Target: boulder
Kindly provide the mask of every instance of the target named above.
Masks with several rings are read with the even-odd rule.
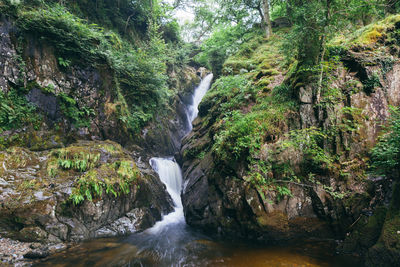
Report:
[[[22,148],[14,147],[0,153],[0,231],[1,235],[24,241],[50,244],[73,241],[78,241],[101,236],[112,236],[129,234],[149,228],[164,215],[172,211],[172,202],[164,186],[148,164],[134,157],[119,145],[111,141],[82,141],[65,148],[36,152]],[[76,196],[82,197],[77,201]]]

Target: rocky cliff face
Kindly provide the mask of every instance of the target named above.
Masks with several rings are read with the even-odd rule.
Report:
[[[180,149],[181,145],[181,141],[189,127],[190,122],[187,116],[187,106],[191,104],[192,99],[191,97],[196,87],[208,71],[204,68],[195,69],[190,67],[189,67],[180,73],[171,72],[170,75],[172,81],[171,88],[178,88],[178,92],[172,101],[171,108],[163,113],[157,114],[155,121],[141,132],[146,148],[150,151],[152,155],[163,156],[168,156],[175,155]]]
[[[40,249],[31,253],[31,257],[48,255],[48,245],[101,237],[124,235],[149,228],[165,214],[172,211],[172,202],[159,178],[148,163],[148,159],[157,153],[163,155],[176,153],[183,130],[187,123],[184,107],[187,96],[194,89],[202,74],[194,69],[187,67],[171,78],[171,86],[177,94],[169,110],[161,110],[156,118],[141,134],[131,131],[121,117],[121,97],[116,89],[115,74],[105,63],[93,64],[74,64],[70,66],[57,56],[57,51],[52,45],[33,33],[27,34],[20,31],[12,20],[0,15],[0,91],[2,97],[15,97],[22,107],[30,111],[18,125],[0,133],[0,236],[28,242],[41,242]],[[123,149],[120,144],[125,145],[130,151]]]
[[[375,144],[382,125],[389,116],[390,105],[396,106],[400,104],[400,90],[398,52],[381,57],[372,57],[370,51],[350,50],[342,53],[329,79],[328,91],[318,94],[318,82],[308,84],[294,75],[285,81],[297,89],[298,112],[285,113],[287,118],[273,125],[282,129],[282,133],[264,137],[258,154],[249,161],[243,154],[232,158],[218,159],[221,147],[218,142],[221,135],[220,126],[229,122],[229,114],[222,120],[217,107],[209,104],[227,105],[234,99],[229,96],[216,101],[220,95],[210,90],[213,100],[207,100],[200,108],[201,118],[195,121],[194,131],[184,139],[181,152],[183,157],[184,189],[182,195],[185,215],[188,224],[209,232],[270,242],[309,237],[343,239],[347,236],[345,243],[346,252],[360,251],[369,255],[368,265],[394,263],[398,250],[390,248],[385,238],[388,234],[383,225],[392,189],[391,180],[366,175],[369,151]],[[316,144],[325,149],[315,162],[316,152],[308,148],[315,132],[324,133]],[[285,187],[275,186],[270,182],[260,184],[258,179],[249,179],[250,174],[258,172],[264,178],[270,177]],[[283,79],[278,75],[268,75],[255,72],[256,79],[260,80],[264,75],[277,86]],[[245,116],[257,102],[244,100],[243,106],[238,111]],[[289,172],[292,177],[309,177],[284,180],[283,174]],[[254,132],[248,138],[256,140],[260,133]],[[260,171],[252,166],[264,166],[264,171]],[[390,227],[394,227],[393,219],[385,218],[390,221]],[[361,240],[364,233],[368,241]],[[257,97],[266,95],[259,91]],[[292,146],[296,142],[303,145]],[[335,158],[325,158],[329,154]],[[218,90],[219,85],[211,90]],[[226,143],[232,140],[223,139]],[[279,190],[290,190],[286,193]]]
[[[38,150],[61,145],[58,141],[50,142],[48,141],[62,138],[62,141],[81,139],[112,139],[123,143],[128,141],[130,135],[126,132],[115,114],[110,110],[117,97],[112,85],[112,77],[110,71],[106,68],[96,68],[88,66],[74,66],[70,68],[63,68],[56,59],[54,48],[41,41],[33,35],[23,37],[26,43],[18,44],[17,40],[21,34],[13,24],[3,17],[0,23],[1,45],[1,53],[0,62],[3,74],[0,78],[0,88],[4,94],[13,89],[20,88],[27,88],[26,98],[31,103],[35,105],[44,117],[42,123],[39,127],[40,131],[27,127],[13,131],[1,133],[5,144],[18,144]],[[89,116],[90,120],[85,126],[72,124],[77,117],[73,114],[69,114],[64,100],[71,101],[71,112],[75,111],[74,107],[84,107],[88,112],[97,111]],[[66,100],[63,96],[69,96]],[[58,132],[53,128],[59,128]],[[71,121],[71,116],[75,116]]]

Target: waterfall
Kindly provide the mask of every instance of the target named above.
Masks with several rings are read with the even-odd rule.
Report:
[[[170,194],[173,200],[176,207],[181,207],[182,205],[181,201],[180,194],[182,183],[182,177],[181,170],[178,164],[171,159],[161,158],[153,158],[149,161],[152,167],[159,175],[161,181],[166,185],[168,193]]]
[[[167,191],[170,195],[174,203],[175,207],[173,212],[163,217],[162,221],[157,222],[153,227],[147,230],[147,232],[152,234],[156,233],[158,234],[172,224],[178,224],[180,223],[185,224],[182,201],[180,196],[182,187],[182,174],[179,165],[174,161],[173,157],[167,158],[161,158],[155,157],[150,159],[150,164],[154,170],[158,173],[160,179],[166,186]],[[192,124],[191,124],[198,114],[198,106],[206,93],[210,87],[213,78],[213,74],[209,74],[202,80],[200,84],[195,90],[193,95],[192,102],[186,109],[187,113],[187,117],[190,123],[190,129],[187,129],[186,134],[192,130]]]
[[[192,129],[192,123],[194,120],[198,115],[198,107],[202,99],[203,98],[210,87],[212,79],[213,79],[213,74],[211,73],[206,76],[195,90],[192,98],[192,102],[187,108],[187,116],[190,123],[188,131],[189,133]]]
[[[174,203],[175,207],[173,212],[163,217],[163,220],[156,223],[153,227],[148,230],[148,232],[153,234],[158,233],[164,229],[167,225],[180,223],[184,223],[184,219],[183,208],[181,200],[180,193],[182,185],[182,175],[181,170],[179,166],[176,162],[171,159],[159,158],[153,158],[149,161],[152,167],[159,175],[161,181],[166,185],[167,191],[170,195]]]

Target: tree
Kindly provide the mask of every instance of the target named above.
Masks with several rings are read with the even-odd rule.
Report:
[[[266,37],[269,38],[272,33],[272,26],[270,16],[270,0],[220,0],[221,6],[224,7],[227,18],[229,15],[236,14],[236,19],[241,21],[248,20],[249,23],[254,24],[258,20],[260,21],[265,33]],[[256,12],[259,16],[254,16]]]
[[[268,0],[263,0],[262,3],[263,9],[263,13],[262,15],[264,28],[266,33],[266,37],[269,38],[272,33],[272,28],[270,16],[270,4]]]

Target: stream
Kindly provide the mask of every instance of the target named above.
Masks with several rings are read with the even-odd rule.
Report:
[[[158,174],[161,180],[165,185],[174,203],[174,211],[166,215],[151,228],[143,232],[133,234],[127,237],[100,239],[86,242],[56,254],[36,264],[36,266],[350,266],[354,267],[360,265],[356,258],[335,254],[336,241],[309,240],[282,245],[269,246],[237,241],[233,242],[221,241],[205,235],[188,226],[185,221],[181,199],[182,177],[181,169],[173,157],[162,158],[156,157],[149,160],[152,167]],[[204,78],[199,86],[195,89],[191,105],[186,106],[188,119],[191,123],[198,115],[198,105],[210,87],[213,77],[211,73]],[[192,129],[190,124],[186,132],[189,133]]]

